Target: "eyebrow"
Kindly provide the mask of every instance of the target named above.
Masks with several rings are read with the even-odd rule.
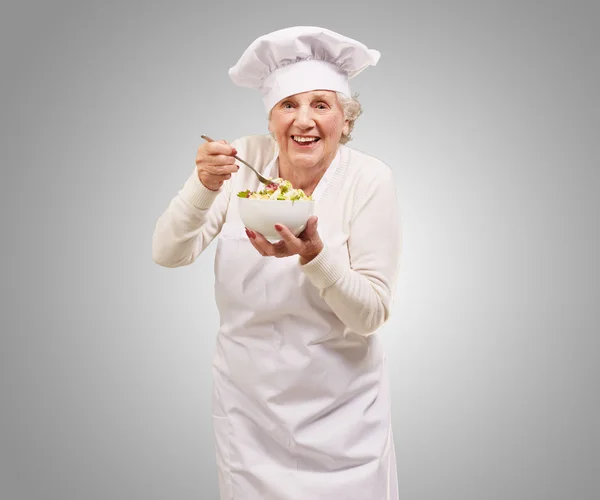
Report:
[[[315,94],[311,97],[311,101],[319,100],[320,101],[324,101],[328,102],[329,100],[333,98],[333,95],[320,92]],[[281,103],[283,104],[287,102],[298,102],[298,98],[294,96],[290,96],[289,98],[283,99]]]
[[[326,100],[327,100],[332,97],[331,94],[317,93],[313,96],[313,99]]]

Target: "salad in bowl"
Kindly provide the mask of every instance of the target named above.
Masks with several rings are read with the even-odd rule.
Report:
[[[302,200],[310,201],[314,200],[311,196],[307,196],[302,189],[294,189],[291,182],[280,178],[275,178],[271,183],[267,185],[261,190],[255,192],[248,190],[239,192],[237,196],[241,198],[268,200],[279,200],[295,201]]]
[[[237,192],[240,219],[247,228],[263,235],[266,239],[272,242],[278,241],[282,238],[275,228],[275,224],[281,224],[287,227],[296,237],[305,229],[308,219],[314,214],[315,204],[313,197],[305,194],[303,190],[294,188],[290,182],[280,178],[276,178],[262,189],[255,191],[248,190]]]

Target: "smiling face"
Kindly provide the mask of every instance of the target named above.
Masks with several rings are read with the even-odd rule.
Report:
[[[344,111],[334,91],[317,90],[293,95],[281,100],[272,109],[269,122],[269,129],[279,144],[280,150],[280,164],[295,170],[314,171],[325,170],[334,159],[342,134],[348,134],[348,122],[344,120]]]

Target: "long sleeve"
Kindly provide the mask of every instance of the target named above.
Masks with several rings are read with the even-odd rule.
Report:
[[[402,243],[402,232],[394,181],[391,170],[386,168],[381,174],[371,178],[369,185],[361,187],[362,197],[356,204],[356,208],[350,222],[347,246],[350,260],[350,265],[336,255],[332,249],[326,246],[316,258],[304,265],[302,269],[314,286],[318,288],[322,297],[342,322],[353,332],[367,336],[379,329],[388,319],[400,266]]]
[[[188,265],[194,262],[220,231],[228,205],[231,187],[230,182],[226,181],[218,192],[210,190],[201,183],[195,169],[178,193],[171,201],[164,213],[159,217],[154,230],[152,245],[152,258],[155,263],[165,267],[178,267]]]

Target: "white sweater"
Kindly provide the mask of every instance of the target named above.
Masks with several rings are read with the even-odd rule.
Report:
[[[400,266],[402,243],[401,223],[393,176],[390,168],[380,160],[344,145],[340,145],[339,163],[330,181],[329,187],[317,201],[316,214],[319,218],[318,231],[325,245],[319,256],[300,267],[327,304],[349,330],[361,335],[369,335],[381,327],[388,319]],[[152,258],[157,264],[167,267],[177,267],[192,264],[219,233],[225,221],[232,217],[229,201],[240,191],[258,189],[258,182],[251,170],[243,165],[218,191],[210,191],[200,182],[195,168],[186,182],[157,221],[153,237]],[[278,154],[277,143],[268,135],[242,137],[232,143],[241,157],[262,173]]]

